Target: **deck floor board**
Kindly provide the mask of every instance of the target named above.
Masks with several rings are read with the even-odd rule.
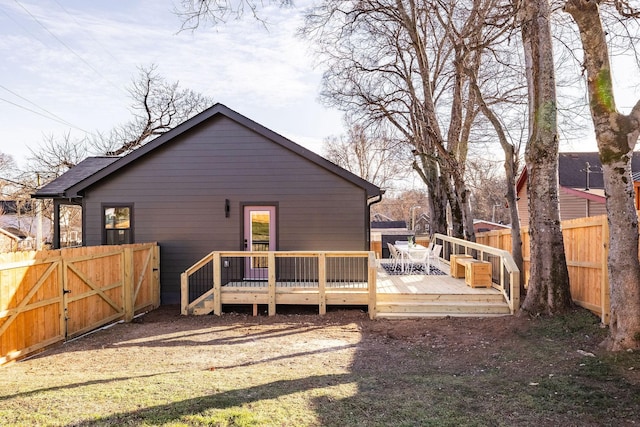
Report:
[[[387,294],[403,293],[416,294],[446,294],[450,295],[483,294],[489,295],[501,293],[495,288],[472,288],[466,285],[464,279],[455,279],[449,275],[449,266],[445,263],[441,263],[440,268],[446,275],[391,275],[382,267],[378,267],[377,284],[377,289],[378,293]],[[388,261],[382,260],[381,264]]]

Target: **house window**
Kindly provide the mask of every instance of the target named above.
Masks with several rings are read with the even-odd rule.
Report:
[[[133,243],[133,206],[105,206],[103,218],[104,224],[103,244],[108,245],[120,245]]]

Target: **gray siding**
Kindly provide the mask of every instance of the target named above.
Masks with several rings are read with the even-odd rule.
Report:
[[[585,217],[602,215],[606,215],[606,207],[604,203],[600,203],[560,191],[559,200],[561,215],[561,220],[566,220]]]
[[[135,242],[159,242],[161,249],[161,274],[162,300],[163,304],[179,302],[180,285],[179,274],[212,250],[242,250],[242,204],[277,204],[278,250],[367,250],[366,231],[366,197],[365,190],[221,115],[207,122],[165,144],[87,190],[84,199],[85,227],[85,245],[102,245],[102,204],[133,204]],[[226,219],[224,209],[225,198],[230,200],[230,216]]]
[[[566,220],[590,216],[607,215],[605,204],[579,197],[565,192],[560,187],[559,196],[560,220]],[[528,226],[529,222],[528,195],[526,185],[523,185],[518,194],[518,207],[521,226]]]

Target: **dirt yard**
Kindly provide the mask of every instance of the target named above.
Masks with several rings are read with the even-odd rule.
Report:
[[[607,333],[596,317],[583,310],[553,319],[532,319],[517,317],[424,319],[418,320],[369,320],[366,313],[358,309],[331,311],[325,316],[293,309],[273,317],[237,312],[216,316],[182,317],[177,306],[164,306],[127,324],[118,324],[47,351],[35,357],[3,368],[0,383],[0,419],[7,425],[455,425],[637,425],[640,421],[640,358],[638,353],[607,354],[598,345]],[[238,422],[238,411],[252,421]]]

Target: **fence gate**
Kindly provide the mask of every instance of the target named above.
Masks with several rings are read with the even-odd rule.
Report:
[[[63,300],[66,323],[65,330],[65,338],[81,334],[120,319],[130,321],[136,310],[150,306],[157,306],[158,298],[154,295],[159,287],[158,262],[155,245],[135,245],[100,254],[99,260],[90,255],[65,260],[63,271],[65,287],[63,293]]]
[[[155,243],[118,246],[107,246],[72,248],[61,250],[0,254],[0,365],[32,353],[50,345],[121,319],[129,322],[135,313],[159,307],[159,246]]]
[[[116,251],[112,253],[102,254],[98,264],[93,256],[80,257],[63,261],[63,306],[65,322],[65,337],[71,337],[91,330],[122,317],[124,313],[122,292],[123,278],[122,251]]]

